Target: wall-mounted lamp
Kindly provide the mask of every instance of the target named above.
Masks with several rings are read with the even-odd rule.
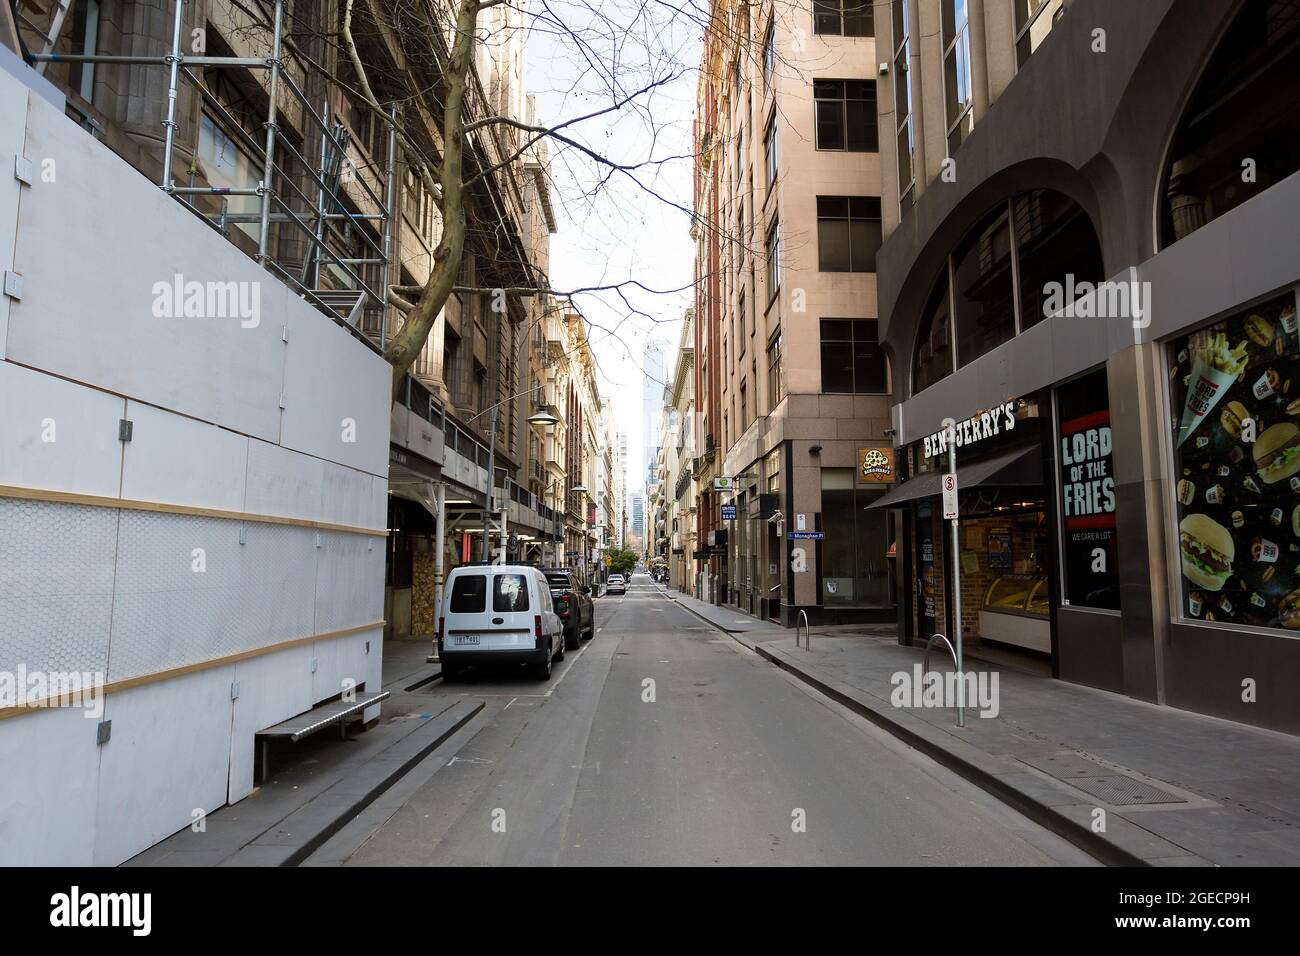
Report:
[[[809,455],[818,455],[821,453],[823,446],[820,444],[816,444],[809,447]]]

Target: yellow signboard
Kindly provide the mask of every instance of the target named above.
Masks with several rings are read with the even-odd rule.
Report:
[[[894,449],[890,447],[871,446],[858,448],[858,481],[864,483],[893,483],[896,479],[894,455]]]

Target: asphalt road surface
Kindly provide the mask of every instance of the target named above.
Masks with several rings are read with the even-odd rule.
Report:
[[[1086,855],[851,712],[817,694],[671,601],[644,575],[636,575],[627,595],[597,599],[595,638],[569,654],[545,685],[512,671],[490,671],[451,685],[435,681],[426,692],[441,698],[465,696],[488,702],[467,742],[443,765],[384,822],[363,838],[345,862],[350,865],[1047,865],[1093,863]]]

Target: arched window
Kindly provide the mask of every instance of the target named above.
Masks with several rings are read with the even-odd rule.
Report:
[[[1300,169],[1300,6],[1276,0],[1246,0],[1221,40],[1184,111],[1168,157],[1161,206],[1160,245],[1174,243]]]
[[[922,312],[913,364],[912,394],[917,393],[1043,320],[1053,287],[1060,292],[1105,279],[1100,244],[1089,217],[1080,206],[1062,193],[1038,188],[998,204],[976,223],[951,252]]]
[[[951,322],[947,268],[946,262],[944,272],[932,291],[922,316],[915,355],[912,387],[913,395],[951,373],[953,366],[951,335]]]

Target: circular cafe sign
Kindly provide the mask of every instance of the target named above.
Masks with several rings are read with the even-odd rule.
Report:
[[[858,472],[859,480],[866,482],[891,482],[895,481],[894,470],[894,449],[889,447],[867,447],[860,448],[858,457],[859,467]]]

